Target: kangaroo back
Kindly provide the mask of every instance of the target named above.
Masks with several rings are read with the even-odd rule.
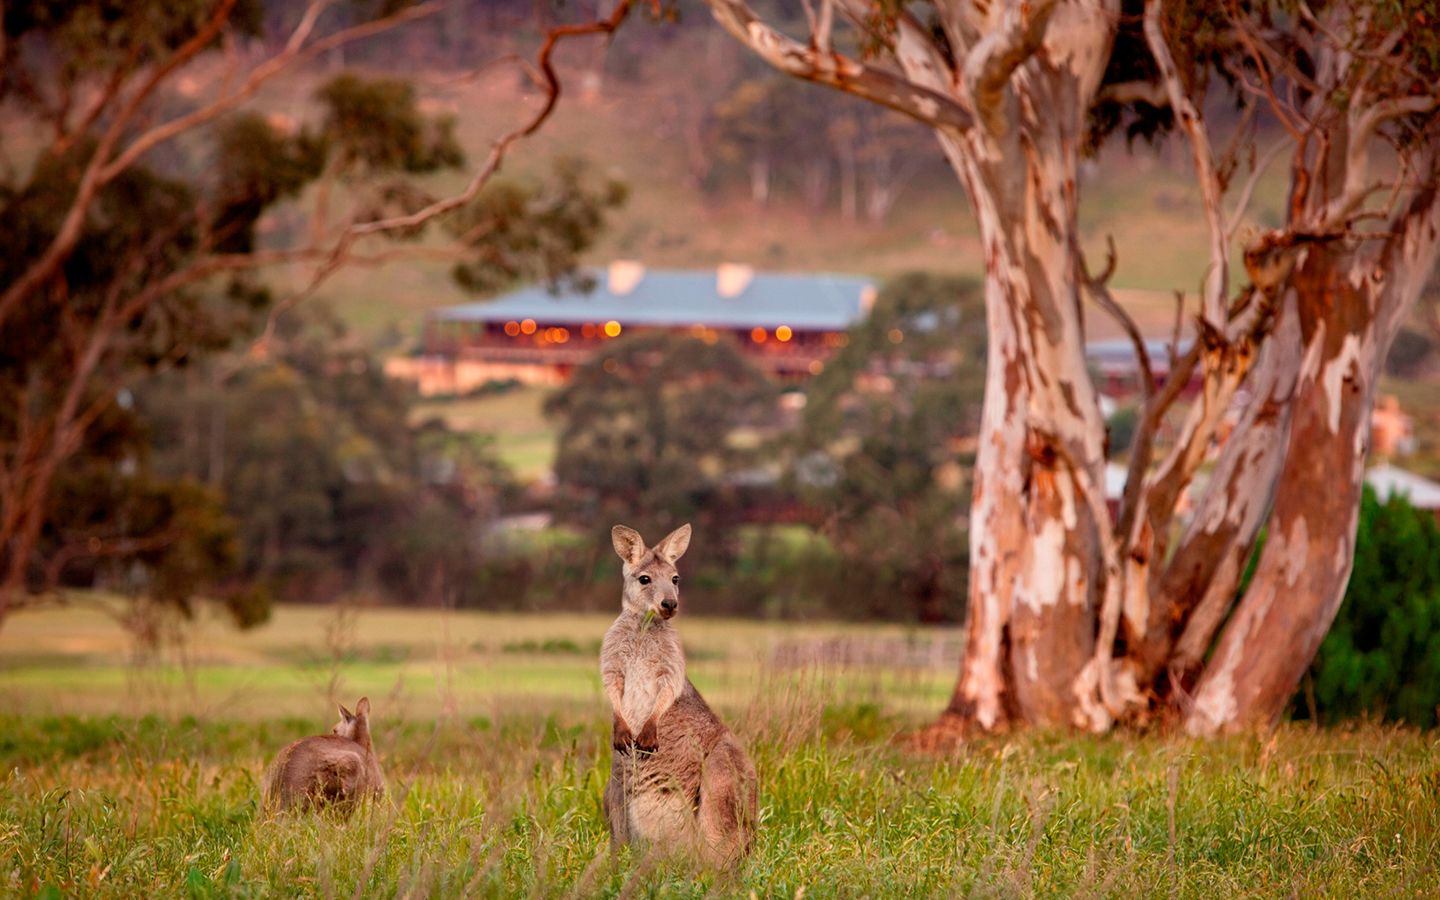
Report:
[[[383,774],[370,742],[368,699],[362,698],[354,715],[341,706],[342,718],[331,734],[304,738],[283,748],[265,777],[263,790],[265,807],[272,811],[338,806],[350,807],[359,801],[383,795],[385,788]]]

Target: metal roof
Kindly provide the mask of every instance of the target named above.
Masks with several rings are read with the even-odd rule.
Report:
[[[866,316],[864,295],[874,287],[869,280],[858,277],[823,274],[755,273],[737,296],[723,297],[719,294],[716,271],[648,270],[628,294],[611,293],[605,270],[592,271],[597,286],[589,293],[567,288],[553,294],[542,285],[526,288],[489,301],[444,307],[432,313],[433,318],[444,321],[504,322],[529,318],[545,322],[570,323],[617,321],[624,325],[683,326],[700,325],[725,328],[787,325],[795,329],[843,330]]]
[[[1414,508],[1431,510],[1440,509],[1440,485],[1423,477],[1388,464],[1379,464],[1366,472],[1365,479],[1375,491],[1379,499],[1383,502],[1393,495],[1405,496]]]

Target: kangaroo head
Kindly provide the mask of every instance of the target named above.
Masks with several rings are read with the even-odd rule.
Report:
[[[368,744],[370,735],[368,719],[370,711],[370,705],[368,697],[362,697],[357,704],[354,714],[342,704],[338,705],[341,718],[332,730],[332,734],[364,744]]]
[[[664,619],[669,619],[678,611],[679,579],[675,564],[687,549],[691,535],[691,526],[686,523],[668,535],[652,548],[647,549],[639,532],[622,525],[616,525],[612,530],[613,546],[623,562],[622,606],[624,610],[640,614],[651,612]]]

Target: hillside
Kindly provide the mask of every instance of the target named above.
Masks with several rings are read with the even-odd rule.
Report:
[[[777,172],[768,204],[755,203],[734,178],[697,182],[682,134],[687,109],[699,101],[681,84],[660,80],[608,81],[598,94],[578,89],[584,79],[573,64],[561,68],[569,90],[542,131],[514,148],[502,171],[507,178],[541,178],[557,158],[578,157],[629,185],[630,198],[586,260],[597,265],[621,256],[659,267],[710,267],[722,261],[740,261],[768,270],[824,270],[882,277],[913,269],[980,275],[981,267],[975,231],[962,190],[928,136],[917,130],[907,151],[921,160],[883,223],[843,220],[831,184],[825,208],[813,212],[802,198],[798,181]],[[1178,146],[1128,148],[1118,141],[1085,168],[1081,212],[1095,266],[1102,265],[1106,236],[1114,236],[1120,261],[1113,280],[1148,329],[1167,334],[1173,320],[1173,290],[1195,290],[1204,268],[1204,226],[1186,157]],[[410,337],[424,309],[474,299],[452,283],[444,263],[406,261],[382,269],[342,271],[320,293],[354,326],[371,337],[393,329]],[[524,87],[514,70],[500,66],[469,80],[451,74],[423,73],[414,77],[429,107],[455,113],[472,168],[483,158],[494,138],[523,117],[536,101],[536,91]],[[1253,221],[1275,221],[1284,186],[1278,166],[1250,204]],[[267,107],[303,118],[313,80],[266,98]],[[431,179],[436,192],[458,191],[469,172],[453,172]],[[301,284],[302,273],[279,274],[281,284]],[[1108,337],[1114,330],[1098,315],[1092,326]],[[809,95],[821,89],[795,83],[784,88]]]

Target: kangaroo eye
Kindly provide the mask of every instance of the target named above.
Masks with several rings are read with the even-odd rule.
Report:
[[[678,575],[672,577],[672,583],[678,586],[680,579]]]
[[[651,578],[647,575],[640,575],[637,579],[641,585],[647,585],[651,583]]]

